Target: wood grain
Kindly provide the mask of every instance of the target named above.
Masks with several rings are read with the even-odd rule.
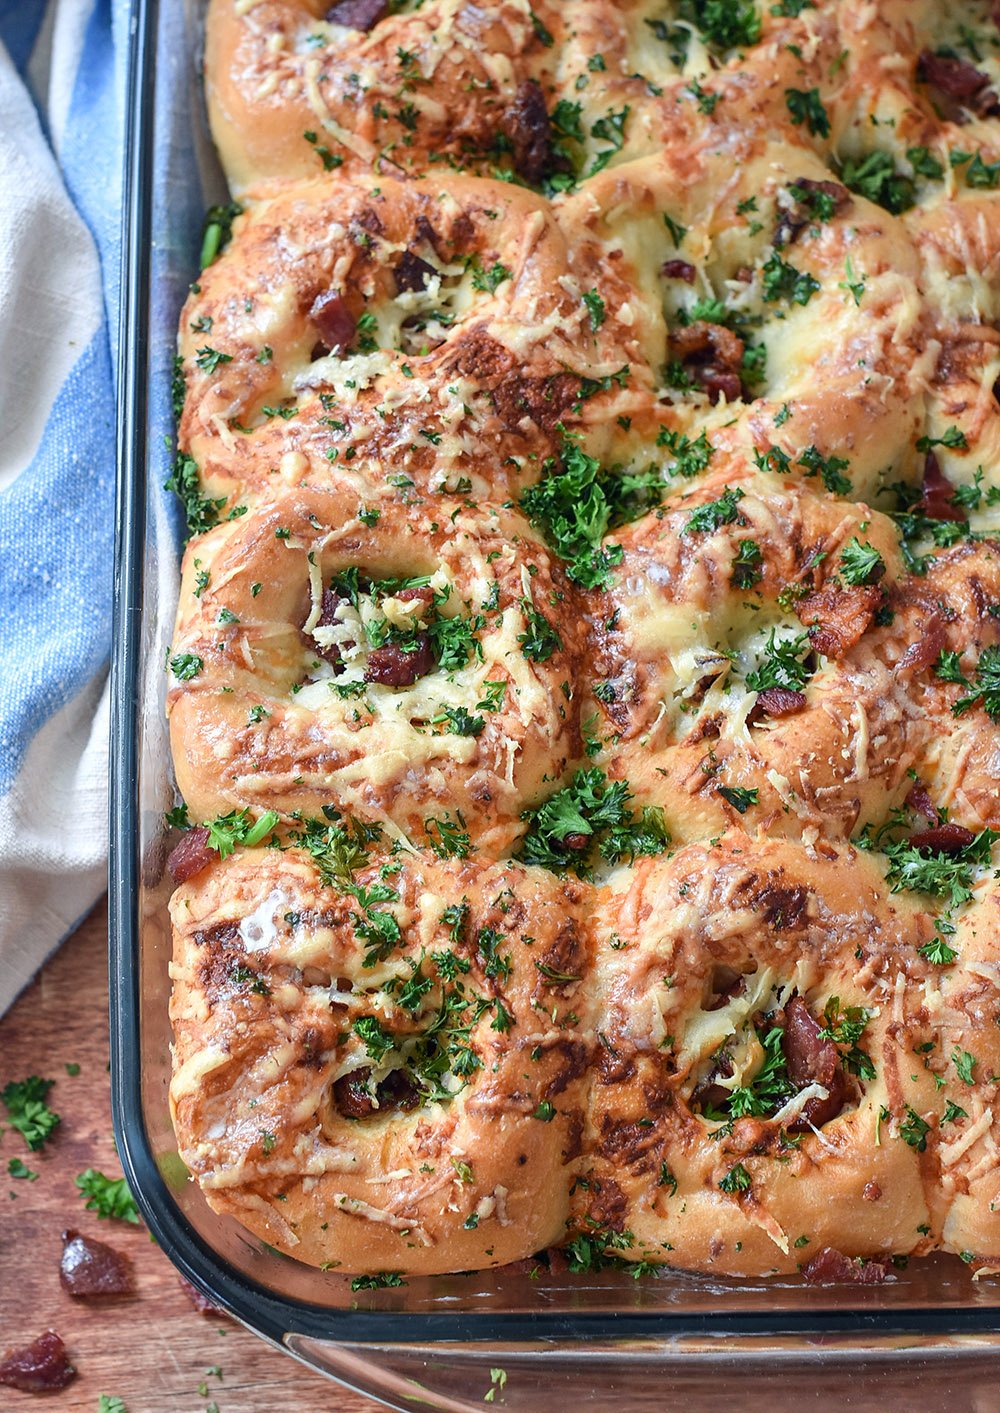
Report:
[[[121,1396],[131,1413],[203,1413],[213,1400],[221,1413],[270,1413],[279,1408],[305,1413],[375,1413],[377,1405],[311,1373],[222,1316],[197,1314],[180,1286],[175,1270],[142,1229],[87,1213],[73,1178],[89,1166],[119,1177],[111,1126],[108,1063],[107,913],[102,904],[47,965],[0,1024],[0,1085],[35,1074],[57,1080],[48,1101],[63,1121],[40,1153],[31,1154],[19,1134],[8,1128],[0,1138],[0,1352],[28,1342],[48,1327],[56,1330],[66,1342],[79,1375],[65,1390],[43,1399],[0,1388],[0,1408],[11,1413],[44,1408],[56,1413],[95,1413],[100,1392]],[[61,1288],[58,1275],[62,1231],[69,1226],[105,1241],[132,1257],[138,1289],[135,1297],[107,1302],[74,1301]],[[36,1181],[10,1179],[9,1159],[20,1158],[39,1175]],[[81,1066],[78,1076],[67,1075],[66,1064]],[[220,1367],[221,1377],[206,1371]]]

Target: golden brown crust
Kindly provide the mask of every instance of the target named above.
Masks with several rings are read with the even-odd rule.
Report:
[[[594,0],[569,5],[341,0],[324,20],[317,0],[213,0],[205,69],[215,138],[244,212],[182,312],[180,471],[200,531],[187,548],[168,698],[177,777],[196,824],[174,858],[174,1110],[181,1151],[212,1205],[298,1259],[354,1272],[433,1272],[499,1264],[564,1244],[575,1267],[616,1259],[735,1275],[881,1280],[896,1259],[942,1248],[978,1269],[1000,1267],[1000,962],[993,869],[1000,818],[1000,25],[992,0],[703,4]]]
[[[263,1239],[303,1260],[346,1270],[434,1272],[505,1264],[563,1239],[568,1211],[569,1167],[582,1121],[582,1077],[588,1062],[580,988],[590,968],[589,945],[578,918],[576,889],[538,871],[400,856],[357,874],[355,898],[323,886],[307,854],[260,850],[204,871],[172,898],[175,1066],[171,1098],[182,1156],[217,1211],[234,1215]],[[383,953],[361,938],[361,924],[374,912],[396,924]]]

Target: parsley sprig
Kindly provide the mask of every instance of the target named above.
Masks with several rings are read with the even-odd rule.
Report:
[[[580,877],[589,877],[596,855],[610,864],[663,852],[671,840],[660,807],[644,807],[636,812],[628,806],[633,797],[627,781],[610,781],[599,767],[579,769],[570,783],[541,805],[521,816],[529,825],[518,855],[522,860],[560,873],[572,868]]]

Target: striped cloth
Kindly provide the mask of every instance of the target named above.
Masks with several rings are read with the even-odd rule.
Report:
[[[115,354],[127,0],[0,0],[0,604],[5,604],[0,642],[0,1013],[101,893],[106,878],[107,664],[110,649],[114,487],[114,358]]]

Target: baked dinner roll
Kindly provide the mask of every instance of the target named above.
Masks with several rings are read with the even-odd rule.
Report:
[[[579,615],[565,597],[570,587],[516,512],[442,501],[433,519],[397,502],[363,502],[351,487],[290,493],[195,540],[188,549],[170,670],[168,706],[178,785],[199,820],[245,807],[318,817],[327,804],[379,819],[443,849],[453,835],[501,853],[521,829],[518,817],[581,750],[574,689]]]
[[[559,214],[571,248],[589,265],[608,267],[608,289],[631,310],[647,365],[662,370],[657,394],[688,414],[691,438],[705,432],[712,444],[747,455],[774,444],[814,449],[825,460],[848,461],[850,478],[833,483],[841,494],[872,497],[889,463],[897,479],[919,481],[914,444],[922,429],[924,391],[932,360],[922,352],[923,333],[915,254],[904,230],[887,213],[846,189],[810,149],[787,142],[766,141],[750,133],[692,156],[673,152],[603,172],[566,200]]]
[[[908,708],[891,669],[909,642],[892,649],[891,604],[902,571],[895,528],[887,518],[807,488],[806,469],[785,459],[786,476],[744,467],[739,479],[731,462],[688,493],[677,491],[662,508],[614,534],[623,555],[614,583],[592,606],[595,694],[611,733],[609,761],[643,796],[667,806],[674,836],[691,840],[717,832],[742,817],[775,833],[797,835],[808,828],[847,835],[904,797],[928,732],[918,713]]]
[[[344,167],[419,175],[435,164],[502,166],[529,181],[540,179],[548,121],[542,87],[561,25],[561,7],[544,1],[508,0],[482,8],[465,0],[434,0],[396,5],[383,0],[342,0],[330,6],[311,0],[212,0],[207,17],[205,68],[208,105],[213,136],[232,189],[238,192],[264,178],[297,178]]]
[[[928,1251],[936,1240],[926,1192],[934,1167],[918,1141],[926,1115],[940,1106],[932,1076],[912,1054],[926,1019],[925,981],[935,969],[917,950],[934,934],[930,915],[910,898],[890,896],[876,859],[821,843],[809,849],[732,830],[714,842],[687,846],[666,862],[644,862],[607,884],[595,914],[595,982],[602,999],[599,1059],[592,1091],[583,1173],[575,1194],[577,1228],[599,1232],[620,1256],[737,1276],[794,1271],[827,1246],[859,1258]]]
[[[997,1078],[1000,1073],[1000,947],[998,943],[998,901],[994,883],[983,881],[976,890],[976,899],[960,919],[952,943],[959,960],[942,974],[939,1027],[928,1060],[942,1081],[938,1121],[933,1130],[933,1150],[940,1168],[942,1197],[946,1205],[942,1234],[944,1246],[975,1266],[1000,1267],[1000,1114],[997,1103]]]
[[[832,139],[849,183],[869,187],[889,209],[900,213],[954,170],[959,180],[974,186],[989,185],[988,163],[1000,154],[1000,38],[995,8],[986,0],[962,0],[944,5],[935,0],[889,0],[878,5],[850,4],[837,7],[844,58],[840,84],[832,91],[830,108]]]
[[[579,995],[590,966],[589,946],[577,917],[580,886],[511,864],[440,863],[423,854],[400,853],[349,868],[361,851],[333,825],[308,831],[308,850],[248,850],[202,871],[172,897],[175,1066],[170,1095],[181,1155],[214,1210],[234,1216],[264,1241],[301,1261],[347,1272],[441,1272],[498,1265],[528,1256],[565,1235],[570,1171],[582,1126],[582,1075],[588,1062],[587,1015]]]
[[[1000,523],[1000,410],[996,396],[1000,369],[1000,303],[996,294],[1000,257],[1000,200],[996,193],[966,190],[947,194],[943,191],[906,214],[921,262],[921,282],[932,334],[939,350],[928,397],[924,506],[939,524],[931,527],[938,540],[962,533],[962,526],[995,533]]]
[[[273,492],[284,481],[324,484],[333,465],[351,461],[377,481],[409,479],[423,490],[447,487],[505,498],[510,487],[537,478],[540,461],[554,446],[554,428],[612,421],[611,408],[626,413],[642,376],[631,312],[600,296],[601,273],[580,260],[571,274],[565,240],[545,201],[510,184],[451,176],[411,182],[372,177],[292,185],[236,222],[229,248],[202,275],[182,312],[179,371],[186,388],[179,437],[180,449],[194,459],[210,496]]]

